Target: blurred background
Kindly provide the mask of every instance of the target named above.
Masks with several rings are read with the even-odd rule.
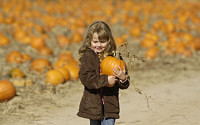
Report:
[[[62,106],[55,102],[67,95],[80,92],[80,82],[78,79],[79,64],[78,59],[78,50],[83,40],[88,27],[93,22],[99,20],[105,21],[111,28],[117,47],[126,61],[130,70],[130,76],[144,87],[160,82],[173,80],[177,77],[181,76],[180,74],[187,71],[199,71],[200,57],[200,0],[0,0],[0,80],[8,80],[13,84],[17,94],[10,95],[12,89],[2,85],[6,82],[0,83],[0,102],[5,99],[6,101],[16,96],[10,103],[0,103],[0,119],[8,119],[9,115],[23,110],[26,106],[39,106],[42,104],[50,104]],[[31,113],[29,120],[35,120]],[[49,89],[47,84],[53,84]],[[26,114],[24,110],[21,115]],[[78,101],[72,99],[71,102]]]

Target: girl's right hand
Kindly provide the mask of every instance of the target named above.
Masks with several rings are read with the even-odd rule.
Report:
[[[118,79],[114,76],[108,76],[108,84],[109,82],[108,87],[113,87]]]

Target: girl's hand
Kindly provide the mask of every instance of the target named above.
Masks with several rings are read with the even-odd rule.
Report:
[[[123,71],[120,66],[118,66],[119,70],[118,71],[115,67],[113,70],[114,76],[115,76],[121,80],[121,81],[125,81],[127,78],[126,79],[126,74],[125,67],[123,67]]]
[[[108,87],[111,87],[115,85],[113,84],[115,84],[117,80],[115,76],[108,76],[108,84],[109,82]]]

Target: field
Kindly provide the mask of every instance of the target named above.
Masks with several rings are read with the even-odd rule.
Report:
[[[84,3],[79,0],[75,1],[43,1],[9,0],[0,2],[0,80],[8,80],[12,82],[16,90],[16,95],[11,99],[0,103],[0,125],[85,125],[89,124],[89,120],[81,118],[76,115],[82,94],[83,90],[83,86],[79,80],[77,74],[78,64],[78,51],[86,31],[89,24],[96,20],[105,20],[110,26],[119,51],[123,54],[125,60],[128,65],[130,78],[130,87],[126,90],[120,90],[120,119],[116,120],[116,125],[198,125],[200,124],[198,107],[200,103],[199,99],[200,89],[199,83],[200,79],[200,50],[200,27],[199,2],[190,0],[160,1],[154,0],[141,2],[136,0],[132,1],[127,0],[124,2],[120,0],[116,2],[112,1],[103,2],[98,0],[95,2],[88,0]],[[69,69],[70,78],[66,79],[55,85],[46,84],[46,72],[62,66],[67,68],[73,65],[74,68]],[[32,66],[33,61],[41,58],[46,60],[47,64],[46,63],[38,69]],[[8,55],[13,51],[20,52],[15,59],[8,59]],[[12,71],[17,67],[22,73]],[[118,46],[128,44],[124,48]],[[159,5],[155,8],[153,5]],[[71,59],[66,58],[71,56]],[[142,63],[141,59],[145,60]]]

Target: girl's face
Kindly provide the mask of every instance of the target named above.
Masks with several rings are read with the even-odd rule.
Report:
[[[100,53],[104,51],[106,49],[108,42],[104,40],[99,40],[98,35],[96,32],[93,34],[93,37],[91,43],[91,49],[96,52]]]

